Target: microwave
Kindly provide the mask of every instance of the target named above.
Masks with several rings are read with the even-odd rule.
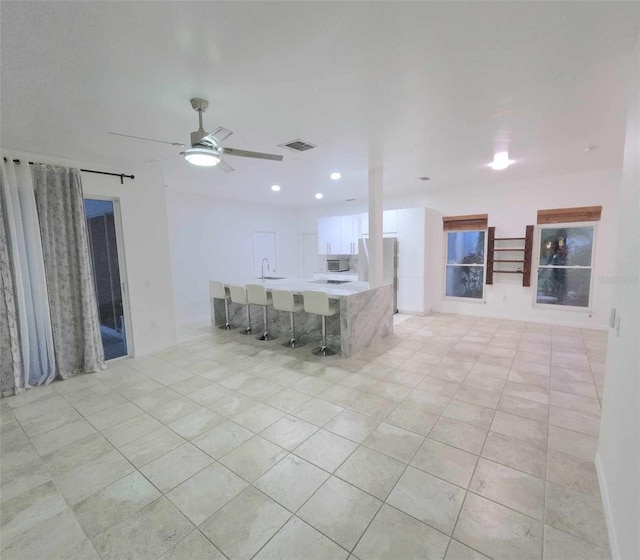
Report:
[[[349,270],[349,258],[336,258],[334,259],[327,259],[327,271],[332,272],[343,272]]]

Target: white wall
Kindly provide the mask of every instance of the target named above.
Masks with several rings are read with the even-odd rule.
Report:
[[[638,530],[640,526],[640,343],[640,248],[640,139],[640,73],[637,62],[640,58],[640,38],[636,47],[629,93],[629,106],[622,185],[618,217],[618,232],[612,307],[616,309],[620,320],[619,334],[614,330],[610,331],[599,446],[596,460],[614,560],[628,560],[640,558],[640,538]]]
[[[597,227],[596,249],[591,313],[557,309],[533,308],[535,277],[532,273],[532,288],[523,288],[521,276],[495,275],[493,285],[486,286],[486,303],[445,300],[441,293],[435,311],[476,315],[598,328],[605,328],[608,320],[611,294],[611,285],[602,283],[599,278],[612,275],[615,243],[617,196],[620,186],[621,171],[614,169],[587,173],[542,177],[538,179],[498,185],[480,185],[446,191],[436,190],[415,196],[385,199],[385,209],[420,207],[432,208],[444,215],[456,215],[489,213],[489,225],[496,227],[496,237],[522,237],[525,233],[525,225],[536,223],[538,209],[599,205],[603,206],[602,218]],[[366,202],[308,208],[300,218],[300,223],[309,231],[318,215],[336,215],[367,211]],[[431,244],[426,253],[437,258],[427,263],[427,274],[443,275],[443,257],[444,237],[441,229],[429,238]]]
[[[176,319],[179,326],[208,320],[210,316],[208,300],[208,282],[212,280],[246,283],[254,278],[253,263],[253,231],[276,231],[278,262],[277,273],[283,276],[301,276],[300,238],[296,211],[285,207],[261,206],[203,195],[167,189],[167,201]]]
[[[3,149],[3,155],[21,159],[67,166],[131,174],[137,177],[132,181],[126,179],[122,186],[119,178],[86,173],[82,174],[84,196],[95,196],[119,198],[123,225],[123,240],[128,280],[129,299],[131,306],[133,343],[135,355],[140,355],[175,343],[176,338],[168,238],[168,233],[164,183],[161,175],[145,169],[111,169],[102,165]]]
[[[597,226],[591,312],[535,308],[532,304],[535,293],[535,265],[533,269],[530,288],[522,287],[522,278],[518,275],[494,275],[494,284],[486,286],[485,303],[461,302],[443,299],[435,309],[439,311],[600,328],[604,328],[608,320],[611,290],[610,285],[601,283],[599,278],[611,274],[615,244],[617,195],[620,183],[619,169],[588,173],[554,176],[498,186],[484,186],[462,189],[455,193],[439,192],[426,196],[426,204],[446,215],[457,215],[487,213],[490,226],[496,226],[496,237],[524,237],[526,224],[536,224],[538,209],[599,205],[603,205],[602,218]],[[444,237],[433,241],[444,247]]]

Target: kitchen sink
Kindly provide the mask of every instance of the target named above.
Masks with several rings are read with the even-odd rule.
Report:
[[[259,277],[259,279],[266,280],[275,280],[286,279],[286,277],[267,276],[262,276],[264,277]]]

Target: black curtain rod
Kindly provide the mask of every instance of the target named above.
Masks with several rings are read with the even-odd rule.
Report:
[[[124,184],[124,177],[132,180],[136,179],[134,175],[121,174],[108,172],[99,171],[86,169],[80,169],[81,172],[89,173],[106,175],[119,177],[121,181],[121,184]],[[18,159],[13,159],[14,164],[19,164],[22,162]],[[34,162],[28,161],[29,165],[34,165]],[[3,157],[4,162],[8,161],[6,157]]]

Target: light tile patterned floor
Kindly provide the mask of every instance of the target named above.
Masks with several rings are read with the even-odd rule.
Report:
[[[596,451],[607,334],[588,330],[446,315],[398,320],[394,337],[354,358],[315,358],[310,345],[292,351],[281,346],[282,339],[267,343],[218,330],[149,357],[119,361],[103,372],[78,377],[1,401],[2,472],[1,501],[2,558],[10,560],[21,558],[118,559],[345,559],[542,559],[583,560],[608,558],[608,543],[593,458]]]

